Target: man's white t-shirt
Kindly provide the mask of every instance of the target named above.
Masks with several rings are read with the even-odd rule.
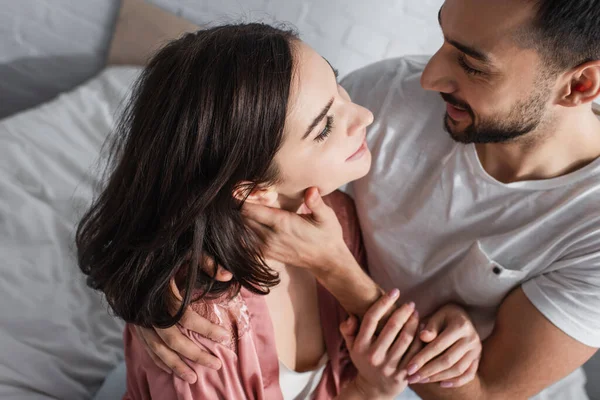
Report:
[[[373,156],[372,169],[366,177],[352,184],[349,189],[355,200],[367,251],[370,274],[384,289],[400,288],[403,300],[414,300],[422,316],[449,302],[456,302],[467,307],[483,340],[491,333],[499,304],[512,289],[521,285],[528,298],[543,315],[566,334],[589,346],[600,347],[600,159],[573,173],[553,179],[505,184],[493,179],[482,167],[474,146],[455,143],[443,127],[445,104],[438,93],[422,90],[419,80],[427,60],[422,58],[388,59],[349,74],[342,83],[354,101],[370,109],[376,117],[367,137]],[[579,370],[543,393],[560,400],[574,397],[563,390],[581,390],[584,380],[583,373]]]

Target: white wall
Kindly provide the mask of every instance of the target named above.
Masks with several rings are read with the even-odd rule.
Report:
[[[442,0],[321,0],[148,0],[160,7],[201,24],[260,19],[268,22],[274,19],[291,22],[298,28],[303,39],[320,52],[339,69],[342,76],[352,70],[382,58],[410,54],[431,54],[442,39],[435,19]],[[0,0],[0,111],[0,118],[50,99],[58,93],[69,89],[96,74],[103,66],[120,0]]]
[[[179,14],[200,23],[209,23],[213,21],[225,21],[232,18],[249,20],[260,19],[270,20],[272,18],[291,22],[299,29],[302,39],[312,46],[330,61],[339,70],[341,76],[350,71],[380,59],[409,54],[432,54],[441,43],[442,38],[437,21],[437,13],[443,1],[439,0],[379,0],[375,1],[357,0],[222,0],[218,1],[180,0],[176,2],[167,0],[152,0],[155,4],[172,9],[176,9]]]

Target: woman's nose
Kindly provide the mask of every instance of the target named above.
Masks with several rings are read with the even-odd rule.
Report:
[[[351,129],[349,129],[349,134],[352,135],[361,133],[365,128],[372,124],[374,120],[374,116],[372,112],[368,109],[359,105],[355,104],[356,108],[354,120],[352,124]]]

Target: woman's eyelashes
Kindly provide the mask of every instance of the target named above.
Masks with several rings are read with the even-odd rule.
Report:
[[[321,142],[325,140],[329,135],[330,134],[332,129],[333,129],[333,125],[334,121],[333,116],[327,116],[326,119],[326,125],[322,132],[313,139],[317,142]]]

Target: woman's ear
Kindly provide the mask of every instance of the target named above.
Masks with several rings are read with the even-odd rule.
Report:
[[[274,187],[263,187],[259,185],[255,185],[249,182],[242,182],[236,186],[233,192],[233,196],[240,202],[244,201],[256,204],[268,206],[273,206],[277,202],[278,194],[274,189]]]

